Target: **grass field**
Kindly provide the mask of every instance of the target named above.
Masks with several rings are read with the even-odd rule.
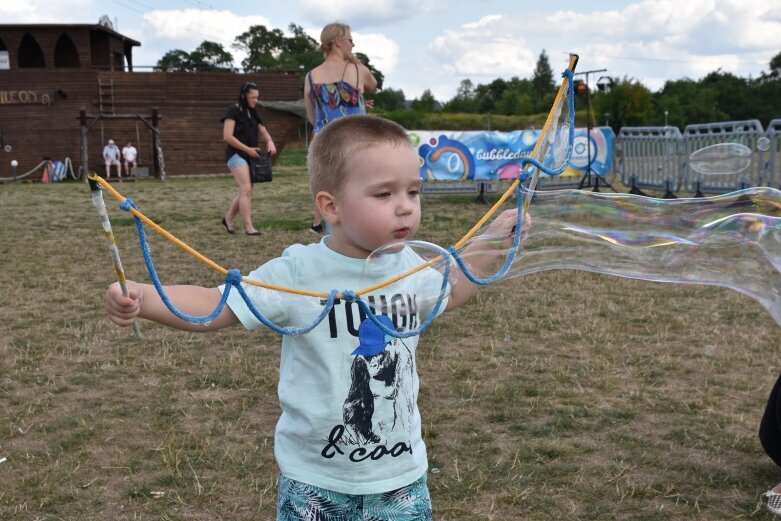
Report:
[[[429,480],[436,520],[772,519],[761,504],[760,494],[781,480],[781,472],[762,451],[756,433],[767,395],[779,371],[779,328],[757,302],[720,288],[647,283],[571,271],[555,271],[504,281],[480,291],[468,305],[437,320],[421,339],[418,356],[421,385],[420,405],[430,460]],[[3,297],[0,347],[0,460],[0,520],[253,520],[274,518],[277,475],[272,445],[278,410],[276,391],[280,338],[268,330],[249,333],[239,327],[210,334],[190,334],[142,322],[143,342],[109,323],[102,312],[103,292],[115,277],[85,183],[71,182],[57,185],[17,184],[0,186],[0,289]],[[262,237],[228,236],[218,221],[235,189],[230,178],[220,177],[116,184],[144,213],[218,263],[246,273],[293,242],[309,242],[310,203],[303,168],[281,162],[272,184],[257,187],[254,212]],[[425,196],[421,238],[445,246],[454,243],[487,208],[467,196]],[[158,237],[152,237],[153,255],[163,282],[218,285],[222,278]],[[131,218],[105,197],[129,279],[148,281]]]

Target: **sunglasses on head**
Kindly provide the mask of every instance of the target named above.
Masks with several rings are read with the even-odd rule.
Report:
[[[258,90],[256,83],[252,82],[246,82],[242,87],[242,92],[246,92],[248,90]]]

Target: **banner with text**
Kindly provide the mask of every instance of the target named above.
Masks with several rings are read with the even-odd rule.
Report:
[[[423,179],[433,181],[499,180],[516,178],[520,171],[521,157],[531,155],[541,130],[522,130],[510,132],[486,131],[409,131],[410,138],[417,147],[420,160],[420,174]],[[574,143],[570,163],[561,176],[582,176],[591,160],[591,173],[597,175],[608,175],[612,169],[614,132],[608,127],[590,129],[590,148],[586,129],[575,129]]]

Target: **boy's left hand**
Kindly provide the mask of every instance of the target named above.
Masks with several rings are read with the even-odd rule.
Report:
[[[518,209],[513,209],[502,212],[498,217],[493,220],[486,231],[486,235],[500,241],[503,247],[511,247],[514,236],[517,219]],[[522,231],[521,240],[525,239],[528,235],[528,230],[531,224],[531,218],[527,212],[522,219]]]

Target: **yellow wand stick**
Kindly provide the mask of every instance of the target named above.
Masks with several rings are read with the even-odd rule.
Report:
[[[101,189],[99,184],[96,180],[95,174],[88,174],[88,180],[91,191],[91,200],[96,209],[101,221],[107,242],[107,246],[113,262],[123,296],[129,296],[125,275],[121,260],[103,198]],[[142,337],[138,322],[133,322],[133,335],[140,340]]]

